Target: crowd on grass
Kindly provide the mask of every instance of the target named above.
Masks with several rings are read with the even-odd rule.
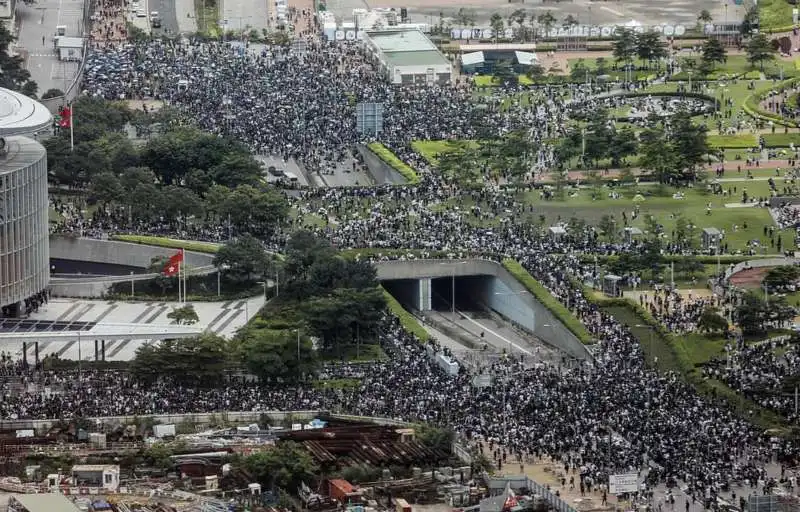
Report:
[[[608,90],[608,86],[546,86],[510,109],[503,94],[489,93],[474,102],[475,91],[461,82],[448,86],[388,87],[370,59],[357,46],[328,44],[309,38],[307,51],[301,54],[273,47],[241,52],[224,43],[192,41],[150,41],[100,49],[87,56],[85,93],[111,99],[166,98],[206,131],[231,135],[257,152],[296,159],[312,172],[333,172],[352,155],[353,144],[365,139],[356,132],[354,107],[359,101],[384,103],[384,142],[423,176],[420,186],[307,190],[292,200],[325,221],[315,232],[340,248],[387,249],[407,249],[456,255],[477,254],[514,258],[579,318],[596,342],[587,363],[569,368],[556,364],[529,364],[509,358],[487,364],[485,371],[495,377],[493,386],[476,391],[466,370],[450,377],[432,362],[421,343],[388,314],[379,339],[388,358],[361,366],[326,367],[322,378],[360,378],[359,387],[329,390],[306,385],[272,387],[238,381],[216,388],[179,386],[167,379],[148,385],[120,372],[52,373],[3,362],[0,375],[48,384],[49,393],[2,391],[0,418],[60,418],[235,410],[320,409],[449,425],[476,447],[487,441],[497,466],[537,457],[580,468],[581,480],[605,485],[610,474],[642,470],[650,487],[666,482],[680,482],[685,507],[718,507],[717,496],[737,504],[737,498],[773,487],[780,476],[766,469],[775,456],[793,466],[800,452],[790,440],[776,444],[748,419],[718,400],[700,395],[677,375],[654,372],[630,330],[585,297],[582,284],[600,282],[598,267],[579,258],[582,253],[615,254],[639,250],[636,242],[603,241],[594,230],[578,226],[561,238],[548,235],[537,211],[496,186],[468,193],[442,181],[409,145],[410,140],[474,139],[524,127],[539,142],[563,133],[571,97]],[[645,305],[673,330],[692,330],[703,304],[666,295]],[[749,370],[723,378],[750,384],[750,362],[743,356],[741,366]],[[188,236],[224,236],[224,229],[202,226]],[[536,160],[543,168],[553,164],[553,156],[544,143]],[[142,227],[148,233],[179,235],[158,224]]]

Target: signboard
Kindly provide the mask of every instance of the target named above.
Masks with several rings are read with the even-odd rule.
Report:
[[[540,28],[539,32],[544,36],[549,38],[568,37],[607,38],[617,36],[623,29],[628,28],[637,33],[652,32],[662,33],[668,36],[683,36],[686,32],[686,27],[682,25],[659,25],[626,27],[621,25],[576,25],[566,27],[562,26],[552,27],[548,30]],[[465,40],[487,40],[495,38],[493,29],[488,28],[451,28],[451,38]],[[509,39],[513,37],[513,29],[507,28],[497,37]]]
[[[472,385],[477,388],[481,389],[490,387],[492,382],[491,375],[485,374],[477,375],[472,379]]]
[[[615,495],[626,493],[630,493],[638,491],[639,485],[638,473],[627,473],[623,474],[610,475],[609,482],[609,490],[610,494]]]

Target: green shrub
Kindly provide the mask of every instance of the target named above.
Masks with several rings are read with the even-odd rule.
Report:
[[[503,267],[515,278],[526,287],[533,297],[541,303],[584,344],[593,344],[594,340],[583,324],[540,283],[527,272],[522,265],[515,260],[511,259],[504,259],[502,263]]]
[[[757,137],[753,134],[738,134],[736,135],[709,135],[707,139],[709,146],[714,148],[733,149],[746,149],[754,147],[758,145]]]
[[[188,241],[161,237],[142,235],[115,235],[110,238],[113,240],[167,248],[182,249],[188,251],[212,254],[218,252],[221,244],[208,242]]]
[[[415,185],[419,183],[420,181],[416,171],[407,164],[399,159],[396,155],[381,143],[377,142],[368,144],[368,148],[380,158],[384,162],[394,169],[404,177],[409,184]]]
[[[752,70],[754,71],[749,71],[744,74],[743,77],[746,80],[759,80],[761,77],[761,73],[756,70]]]
[[[417,337],[421,342],[427,342],[430,340],[430,336],[414,316],[404,309],[400,303],[384,288],[382,289],[387,302],[387,306],[392,314],[398,318],[403,329]]]
[[[800,145],[800,133],[775,133],[773,134],[766,134],[762,135],[766,147],[770,148],[783,147],[789,147],[792,143],[796,146]]]

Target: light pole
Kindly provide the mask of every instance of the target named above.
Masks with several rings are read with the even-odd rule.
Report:
[[[468,263],[465,261],[460,262],[444,262],[439,264],[443,265],[447,265],[451,266],[451,291],[452,295],[451,296],[451,313],[455,316],[455,299],[456,301],[455,292],[455,265],[462,265]]]

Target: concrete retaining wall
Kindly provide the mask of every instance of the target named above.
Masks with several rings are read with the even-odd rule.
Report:
[[[90,261],[144,268],[149,267],[152,260],[157,257],[168,257],[176,253],[176,249],[158,247],[126,242],[85,238],[50,237],[50,257],[76,261]],[[52,296],[63,297],[98,298],[103,297],[114,284],[135,281],[145,281],[157,277],[158,273],[129,276],[97,276],[82,278],[51,278],[49,289]],[[214,256],[210,254],[189,251],[185,251],[185,259],[190,274],[206,274],[218,271],[212,264]]]
[[[401,185],[406,184],[405,178],[381,159],[365,145],[359,144],[357,149],[363,158],[370,175],[376,184],[390,184]]]
[[[584,360],[593,358],[587,347],[542,304],[532,296],[522,284],[499,263],[489,259],[464,259],[460,260],[419,260],[376,262],[378,280],[419,279],[484,275],[495,277],[498,281],[489,288],[485,297],[480,297],[483,302],[525,328],[537,337],[547,342],[573,357]],[[527,310],[531,312],[530,319],[526,317]],[[514,309],[524,311],[515,313]]]
[[[50,254],[52,258],[80,261],[90,261],[144,268],[149,267],[153,258],[160,257],[168,257],[176,253],[177,249],[164,248],[126,242],[85,238],[57,237],[50,237]],[[211,266],[214,256],[210,254],[186,251],[185,258],[187,265],[191,267]]]

